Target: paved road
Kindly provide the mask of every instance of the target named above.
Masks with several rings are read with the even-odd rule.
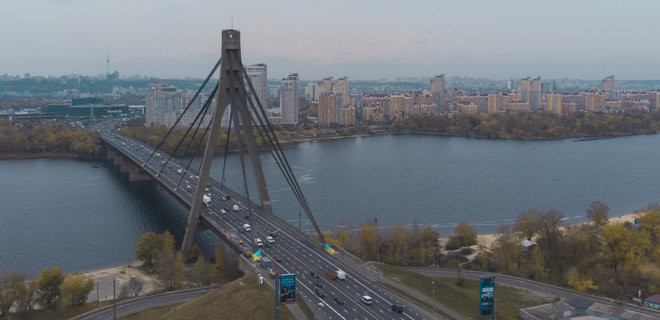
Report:
[[[119,317],[128,315],[145,310],[175,304],[182,303],[202,296],[219,287],[219,285],[209,287],[170,292],[137,298],[117,303],[116,306],[110,305],[93,310],[73,318],[70,320],[110,320],[114,318],[114,314],[113,309],[116,309],[116,316]]]
[[[585,299],[589,301],[615,306],[627,310],[642,313],[646,315],[654,316],[660,318],[660,312],[645,309],[635,305],[627,303],[623,305],[619,305],[619,303],[610,299],[600,297],[582,293],[563,288],[535,281],[504,275],[496,274],[496,283],[499,284],[509,286],[535,291],[549,295],[561,297],[563,299]],[[421,268],[404,268],[410,271],[416,272],[425,276],[446,277],[457,277],[457,270],[449,269]],[[478,280],[480,276],[484,274],[483,272],[462,270],[460,275],[469,279]]]
[[[398,320],[419,319],[431,319],[436,317],[414,303],[407,303],[404,313],[395,313],[389,309],[392,304],[406,299],[380,287],[333,256],[323,252],[319,244],[277,217],[253,205],[251,215],[247,205],[247,201],[237,194],[213,181],[209,184],[207,193],[211,196],[212,202],[207,206],[202,208],[201,219],[220,232],[241,251],[255,251],[260,248],[264,256],[273,260],[275,256],[281,257],[281,262],[273,261],[273,269],[281,273],[296,273],[298,298],[302,297],[311,306],[318,306],[321,312],[317,312],[317,317],[328,319],[394,319]],[[143,169],[182,203],[189,208],[196,185],[196,171],[184,168],[188,164],[173,158],[168,162],[168,155],[160,151],[146,163],[148,157],[154,150],[140,142],[121,135],[108,124],[97,127],[103,140],[138,165],[145,164]],[[327,271],[343,270],[348,273],[345,281],[331,281],[324,276]],[[278,231],[273,245],[257,248],[255,239],[260,238],[263,243],[272,231]],[[373,300],[371,306],[361,302],[360,298],[367,293]],[[317,295],[317,284],[321,285],[326,297],[321,297]],[[339,305],[334,300],[335,295],[342,297],[346,304]],[[251,228],[251,232],[240,232],[246,222]],[[311,276],[311,270],[321,276],[318,280]]]

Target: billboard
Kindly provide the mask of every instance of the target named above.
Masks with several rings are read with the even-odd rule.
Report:
[[[491,276],[482,276],[480,279],[480,290],[479,309],[480,319],[482,315],[491,315],[491,319],[494,312],[494,289],[495,275]]]
[[[295,274],[283,274],[279,276],[280,282],[279,286],[280,290],[280,304],[288,304],[295,303],[296,294],[295,283]]]

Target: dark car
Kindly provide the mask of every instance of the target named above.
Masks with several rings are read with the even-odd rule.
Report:
[[[326,296],[326,295],[323,289],[318,287],[317,286],[316,291],[317,296],[322,297],[322,298]]]
[[[334,300],[337,304],[341,305],[345,304],[345,302],[342,297],[338,296],[336,296],[335,295]]]
[[[324,284],[320,281],[319,280],[315,281],[315,283],[316,287],[323,288],[324,286]]]
[[[401,304],[396,303],[391,305],[391,310],[398,313],[402,313],[404,310],[404,306]]]
[[[319,276],[315,271],[311,271],[310,273],[310,277],[311,276],[316,279],[320,278],[319,277]]]
[[[274,260],[278,262],[282,262],[282,260],[280,256],[276,256],[275,255]]]
[[[274,231],[270,231],[269,234],[272,237],[277,237],[277,236],[279,232],[279,230],[272,230]]]

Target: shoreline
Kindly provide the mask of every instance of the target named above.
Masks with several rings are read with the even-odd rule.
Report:
[[[481,247],[489,250],[495,243],[497,239],[498,235],[497,233],[489,233],[485,234],[477,234],[477,244],[469,247],[474,248],[474,253],[465,257],[472,260],[476,255],[482,251]],[[614,216],[608,218],[608,223],[624,223],[628,222],[633,223],[637,214],[638,213],[625,213],[623,214]],[[442,254],[452,251],[456,250],[451,250],[449,251],[444,249],[444,245],[448,242],[449,237],[439,237],[438,240]],[[569,226],[584,224],[589,222],[585,221],[583,222],[579,222],[567,224],[560,227],[561,230]]]
[[[96,301],[97,297],[101,301],[112,300],[114,296],[119,297],[122,287],[132,278],[138,279],[143,283],[143,287],[138,296],[147,295],[162,290],[160,283],[156,277],[145,273],[139,269],[140,261],[132,261],[126,264],[106,267],[85,271],[65,273],[72,275],[88,277],[94,281],[94,288],[88,296],[87,301],[92,302]]]
[[[469,139],[494,140],[536,141],[554,141],[559,140],[574,139],[573,142],[584,142],[596,140],[610,139],[622,137],[657,134],[658,132],[617,133],[591,136],[540,137],[497,137],[475,136],[467,136],[443,132],[407,131],[380,130],[372,132],[347,135],[336,135],[317,137],[311,137],[284,139],[278,140],[282,145],[283,149],[287,149],[292,145],[297,143],[312,142],[326,142],[330,141],[366,137],[392,135],[413,135],[430,136],[459,137]],[[45,152],[34,153],[24,152],[17,153],[15,152],[8,152],[6,153],[0,153],[0,161],[5,160],[53,159],[75,159],[89,161],[99,161],[104,158],[92,159],[80,158],[77,154],[69,153]],[[229,150],[230,153],[234,153],[239,150]],[[262,152],[268,151],[264,149],[259,151]]]

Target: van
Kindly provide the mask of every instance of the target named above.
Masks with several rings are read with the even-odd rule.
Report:
[[[247,224],[243,224],[243,228],[246,232],[250,232],[251,230],[251,229],[250,225],[246,223]]]

